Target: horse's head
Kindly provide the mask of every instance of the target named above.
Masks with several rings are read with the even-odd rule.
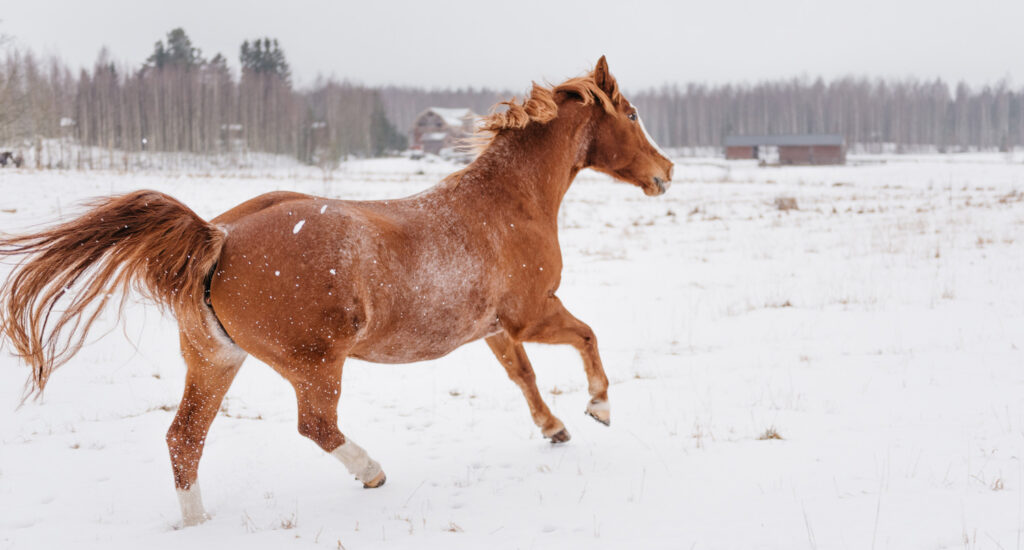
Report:
[[[638,112],[621,94],[616,81],[609,71],[606,60],[603,55],[590,75],[570,79],[550,89],[534,84],[529,97],[520,104],[514,99],[501,103],[506,109],[493,112],[481,121],[476,145],[480,151],[488,149],[497,138],[507,133],[513,136],[530,136],[525,129],[543,127],[556,118],[565,115],[567,120],[580,123],[582,116],[585,130],[575,160],[574,168],[592,168],[639,187],[648,195],[660,195],[666,191],[671,181],[673,164],[657,146],[644,128]]]
[[[602,55],[591,76],[599,89],[608,96],[609,102],[596,101],[597,113],[591,131],[591,144],[587,154],[586,165],[623,181],[639,186],[647,196],[662,195],[670,185],[674,165],[646,131],[637,109],[620,94],[615,78],[610,74],[606,60]]]

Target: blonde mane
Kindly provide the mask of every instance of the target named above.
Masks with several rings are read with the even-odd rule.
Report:
[[[543,124],[557,117],[558,105],[555,100],[556,94],[562,93],[579,97],[583,105],[590,105],[596,101],[609,113],[615,113],[615,107],[621,100],[621,95],[616,81],[611,81],[612,92],[610,95],[600,88],[593,74],[587,76],[572,78],[559,85],[549,88],[533,83],[530,95],[520,103],[514,98],[497,104],[491,109],[491,113],[480,121],[476,135],[472,138],[471,146],[479,152],[486,148],[503,130],[523,129],[532,122]],[[495,111],[501,106],[507,106],[506,110],[499,112]]]

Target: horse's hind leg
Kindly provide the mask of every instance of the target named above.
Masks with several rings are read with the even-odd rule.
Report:
[[[324,364],[313,366],[300,377],[289,377],[295,389],[298,403],[298,432],[312,440],[324,450],[336,458],[367,488],[376,488],[384,484],[386,477],[378,462],[369,457],[365,450],[351,440],[347,440],[337,426],[337,410],[341,387],[342,362],[338,361],[336,365]]]
[[[574,346],[581,355],[588,380],[588,390],[591,398],[586,408],[586,413],[602,424],[610,425],[610,409],[607,392],[608,382],[598,350],[596,336],[591,328],[568,312],[557,297],[550,297],[547,302],[547,311],[541,321],[530,326],[519,337],[524,341],[552,344],[568,344]]]
[[[506,370],[508,375],[521,389],[528,403],[531,415],[536,425],[540,427],[544,436],[551,439],[553,443],[568,441],[570,437],[562,422],[552,414],[542,398],[536,385],[536,377],[530,362],[521,343],[514,341],[505,331],[485,338],[487,343],[499,361]]]
[[[198,466],[203,450],[208,430],[218,411],[225,395],[246,355],[241,349],[227,343],[214,343],[212,349],[200,349],[182,332],[180,337],[182,354],[187,364],[187,372],[184,394],[166,438],[171,460],[184,526],[190,526],[203,522],[207,517],[203,506],[197,478]]]

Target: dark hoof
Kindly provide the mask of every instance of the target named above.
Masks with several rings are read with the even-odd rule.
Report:
[[[592,418],[602,424],[606,426],[610,426],[610,416],[606,416],[605,418],[602,418],[593,412],[589,411],[585,411],[585,413]]]
[[[568,442],[570,439],[570,435],[567,430],[563,426],[563,429],[549,436],[552,444]]]
[[[386,477],[383,471],[379,475],[369,482],[364,483],[364,489],[369,489],[378,488],[384,485],[386,481]]]

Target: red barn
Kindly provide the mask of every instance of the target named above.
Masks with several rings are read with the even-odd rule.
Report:
[[[475,122],[478,117],[472,110],[464,108],[443,108],[433,107],[426,110],[415,119],[410,133],[412,138],[411,148],[432,154],[441,154],[442,150],[450,150],[457,146],[461,140],[473,134]]]
[[[763,159],[771,148],[778,151],[778,164],[790,165],[845,164],[846,155],[845,148],[845,141],[841,134],[793,134],[789,135],[765,135],[727,136],[724,141],[726,159]]]

